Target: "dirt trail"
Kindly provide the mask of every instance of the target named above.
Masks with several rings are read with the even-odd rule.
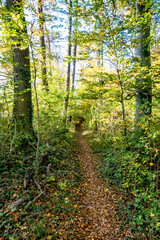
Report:
[[[92,153],[88,144],[85,138],[82,134],[81,126],[78,130],[78,136],[80,144],[80,155],[79,157],[85,183],[84,184],[86,193],[85,200],[86,207],[88,214],[88,227],[86,230],[88,236],[85,237],[86,240],[93,239],[91,240],[99,239],[103,240],[112,239],[116,240],[121,239],[118,235],[119,227],[117,220],[116,222],[116,217],[114,209],[116,201],[113,193],[111,194],[109,190],[104,186],[104,183],[98,176],[96,168],[94,167],[94,163],[96,160]]]

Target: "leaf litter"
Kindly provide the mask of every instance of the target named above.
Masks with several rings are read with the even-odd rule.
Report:
[[[80,146],[80,152],[79,157],[80,165],[83,171],[84,184],[85,192],[86,192],[85,197],[85,207],[88,212],[88,216],[87,220],[88,224],[87,229],[87,234],[85,237],[86,240],[93,239],[93,240],[97,239],[101,240],[112,239],[116,240],[117,239],[121,239],[118,234],[119,230],[119,223],[116,218],[115,206],[117,203],[116,196],[114,192],[111,193],[109,189],[107,189],[104,183],[98,175],[97,170],[95,166],[97,159],[93,155],[89,146],[85,138],[82,134],[81,128],[78,133],[79,140]]]
[[[118,192],[110,188],[99,176],[98,170],[96,166],[99,160],[94,156],[89,146],[85,137],[83,136],[81,127],[80,129],[79,127],[77,144],[73,148],[68,160],[63,158],[55,174],[54,181],[50,179],[46,186],[46,194],[37,200],[33,206],[28,211],[23,213],[23,208],[11,214],[8,220],[10,228],[9,232],[10,236],[20,236],[12,239],[40,239],[45,240],[52,239],[71,240],[69,239],[80,240],[110,240],[135,239],[129,231],[131,230],[123,231],[119,224],[123,219],[118,220],[118,213],[116,210],[120,197]],[[17,188],[14,192],[13,197],[15,198],[19,191]],[[0,237],[7,239],[3,234]],[[34,186],[30,186],[31,190]]]

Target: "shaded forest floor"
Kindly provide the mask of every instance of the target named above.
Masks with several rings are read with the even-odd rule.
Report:
[[[0,213],[1,221],[0,227],[1,231],[0,240],[10,239],[8,240],[23,239],[41,239],[45,240],[50,239],[78,239],[94,240],[121,239],[141,239],[131,234],[128,226],[122,226],[123,219],[120,219],[117,209],[121,196],[117,190],[109,187],[107,181],[105,182],[100,178],[97,166],[98,159],[93,154],[89,146],[85,137],[83,136],[81,127],[79,127],[78,134],[75,141],[69,143],[66,141],[51,148],[44,157],[43,166],[41,170],[39,182],[41,186],[46,176],[46,166],[51,165],[50,174],[47,178],[47,184],[41,189],[44,193],[39,196],[39,192],[36,185],[32,179],[28,189],[23,190],[23,180],[18,172],[10,166],[11,171],[6,171],[3,175],[1,187],[1,201],[2,209]],[[29,195],[29,201],[24,203],[18,208],[8,209],[7,206],[21,197]],[[22,160],[19,158],[20,165],[23,165]],[[70,152],[71,145],[73,146]]]

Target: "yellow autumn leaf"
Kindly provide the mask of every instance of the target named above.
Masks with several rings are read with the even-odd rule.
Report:
[[[69,201],[68,197],[66,197],[65,200],[66,203],[70,202]]]
[[[52,236],[48,236],[47,239],[48,240],[52,239]]]
[[[152,213],[151,212],[150,217],[153,217],[155,215]]]

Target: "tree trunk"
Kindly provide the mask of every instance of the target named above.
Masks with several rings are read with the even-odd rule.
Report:
[[[73,67],[72,82],[72,90],[76,89],[75,88],[75,79],[76,67],[76,63],[77,47],[77,41],[76,37],[77,39],[76,35],[78,28],[78,21],[77,10],[76,10],[78,6],[78,0],[74,1],[75,16],[74,27],[74,34],[73,32],[74,36],[74,50],[73,54],[74,58],[73,63]]]
[[[13,111],[14,125],[17,132],[24,132],[33,133],[32,120],[32,116],[33,112],[32,109],[31,86],[30,62],[29,53],[29,48],[26,43],[26,41],[24,45],[24,35],[27,40],[27,31],[24,14],[23,9],[22,0],[16,0],[18,1],[10,0],[6,0],[6,5],[9,12],[9,22],[10,30],[15,36],[11,38],[17,43],[12,44],[13,60],[14,64],[13,68],[14,82],[14,104]],[[21,22],[21,26],[17,26],[12,18],[14,15],[18,16]]]
[[[51,61],[52,57],[51,46],[51,40],[48,32],[47,36],[48,46],[48,51],[49,65],[49,75],[51,79],[52,73],[52,68]]]
[[[123,85],[120,77],[118,65],[116,70],[117,72],[118,82],[119,80],[119,85],[121,93],[121,101],[122,115],[123,124],[124,136],[127,136],[127,129],[126,120],[125,113],[124,98],[124,94]]]
[[[75,43],[74,46],[74,56],[73,65],[73,69],[72,82],[72,90],[76,89],[75,88],[75,80],[76,66],[76,61],[77,47],[77,43]]]
[[[70,0],[69,3],[69,27],[68,44],[68,64],[67,71],[66,86],[65,91],[64,108],[64,122],[66,122],[67,118],[67,113],[69,100],[70,88],[70,83],[71,67],[71,43],[72,27],[72,0]]]
[[[47,75],[46,58],[46,52],[45,37],[44,26],[45,22],[44,11],[43,13],[44,0],[38,0],[38,10],[39,22],[40,38],[40,44],[42,60],[41,61],[41,65],[42,81],[43,87],[44,87],[47,92],[48,90],[48,86]]]
[[[103,42],[98,45],[98,50],[97,54],[98,58],[98,62],[97,65],[101,67],[103,67]]]
[[[139,0],[137,3],[136,7],[138,22],[136,31],[136,35],[137,45],[135,51],[135,56],[138,61],[139,67],[141,68],[139,76],[137,76],[136,82],[137,86],[136,91],[136,104],[135,117],[135,121],[137,122],[144,116],[151,115],[152,105],[152,85],[151,80],[149,76],[149,70],[151,65],[150,52],[150,0],[144,0],[146,1]]]

